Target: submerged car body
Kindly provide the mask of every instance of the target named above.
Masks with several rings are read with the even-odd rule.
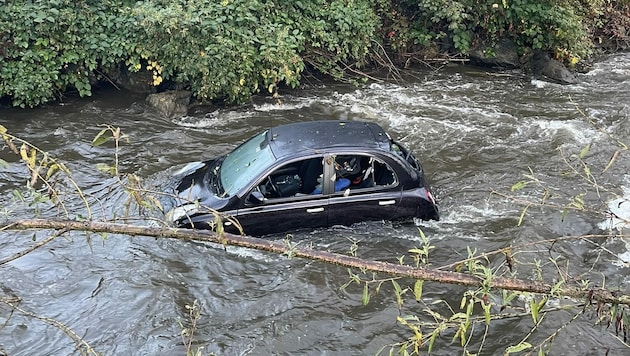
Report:
[[[220,220],[227,232],[239,232],[239,224],[245,234],[256,235],[284,232],[297,229],[352,224],[360,221],[411,218],[439,220],[438,208],[427,184],[420,164],[410,151],[395,141],[378,124],[358,121],[314,121],[283,125],[271,128],[251,138],[226,155],[203,162],[192,163],[176,174],[171,194],[178,198],[168,204],[171,208],[166,216],[179,227],[203,229],[213,229]]]

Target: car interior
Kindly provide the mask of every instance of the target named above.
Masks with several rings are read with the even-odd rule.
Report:
[[[371,157],[363,156],[352,156],[357,158],[357,168],[347,168],[340,173],[338,171],[338,176],[349,179],[350,183],[349,188],[352,189],[368,188],[376,186],[386,186],[394,184],[396,181],[395,173],[384,163]],[[344,162],[353,162],[350,156],[338,156],[335,161],[341,161],[344,166],[348,166]]]
[[[266,199],[283,198],[321,194],[321,184],[323,173],[323,157],[317,157],[291,163],[278,169],[261,182],[258,188]],[[335,169],[336,191],[349,189],[354,190],[395,184],[397,180],[394,172],[384,163],[369,156],[357,155],[340,155],[335,157]]]

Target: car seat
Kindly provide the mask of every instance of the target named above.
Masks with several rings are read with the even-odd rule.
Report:
[[[307,160],[302,163],[299,169],[299,173],[298,173],[302,180],[302,187],[300,192],[304,194],[311,194],[314,190],[318,183],[318,179],[323,173],[322,158],[312,158]]]

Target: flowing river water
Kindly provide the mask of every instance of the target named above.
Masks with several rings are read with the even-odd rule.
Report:
[[[517,276],[557,281],[559,269],[577,281],[590,278],[592,285],[629,290],[630,244],[627,238],[571,239],[553,244],[534,244],[552,238],[599,233],[605,230],[607,202],[630,192],[630,151],[621,151],[611,167],[602,172],[621,143],[630,144],[630,54],[619,54],[602,59],[574,85],[557,85],[517,73],[495,72],[456,66],[434,71],[425,69],[410,71],[405,84],[371,84],[359,87],[326,83],[312,83],[297,91],[282,91],[281,105],[270,98],[258,97],[251,104],[232,109],[193,108],[187,117],[165,120],[145,104],[143,95],[112,91],[97,93],[94,97],[31,110],[1,109],[0,122],[9,132],[34,144],[66,164],[92,204],[93,216],[122,216],[127,195],[117,182],[97,169],[97,164],[113,164],[114,145],[90,146],[103,124],[119,127],[128,137],[119,150],[119,171],[135,173],[148,185],[158,185],[186,163],[223,154],[250,136],[270,126],[297,121],[327,119],[366,120],[376,122],[413,150],[422,162],[441,208],[441,220],[420,225],[430,243],[429,266],[435,268],[466,259],[469,249],[477,254],[512,246]],[[388,282],[374,295],[376,284],[370,284],[371,299],[367,305],[362,305],[363,285],[353,284],[340,288],[350,280],[347,268],[241,248],[122,235],[92,236],[89,241],[84,233],[72,233],[1,267],[0,297],[19,296],[22,310],[63,323],[103,355],[185,355],[182,341],[180,321],[187,325],[188,306],[196,300],[202,309],[195,328],[193,348],[203,347],[202,354],[233,355],[373,355],[413,336],[412,330],[397,323],[397,315],[414,315],[426,322],[434,321],[427,309],[448,317],[459,310],[465,287],[425,282],[422,302],[416,302],[409,290],[399,310],[392,284]],[[396,263],[399,256],[407,255],[404,263],[414,263],[407,250],[423,246],[419,231],[413,223],[373,222],[292,233],[291,242],[346,254],[358,242],[357,256]],[[568,324],[580,308],[550,312],[527,341],[536,346],[558,330],[551,347],[550,355],[627,355],[630,350],[617,339],[613,326],[595,325],[598,316],[591,309]],[[5,307],[0,305],[0,350],[9,355],[66,355],[76,353],[73,341],[59,328]],[[493,321],[485,334],[483,323],[475,325],[467,350],[485,355],[502,354],[508,346],[518,344],[533,329],[532,317],[528,315]],[[0,170],[2,220],[34,216],[36,207],[44,217],[54,213],[44,204],[25,206],[17,201],[13,191],[23,189],[29,176],[25,167],[5,147],[0,156],[6,163]],[[600,212],[578,213],[530,206],[519,225],[523,205],[503,195],[540,202],[544,194],[533,183],[513,192],[509,189],[531,171],[550,192],[549,203],[569,204],[580,193],[586,205]],[[47,232],[0,232],[0,260],[48,236]],[[432,355],[464,354],[459,342],[451,343],[456,329],[448,329],[437,339]],[[601,189],[575,174],[563,174],[572,165],[585,172],[577,156],[589,144],[583,158]],[[497,273],[508,274],[504,255],[491,255],[487,262]],[[77,198],[70,216],[86,216],[85,208]],[[501,304],[501,293],[496,290],[489,301]],[[398,280],[402,288],[413,286],[413,280]],[[549,301],[551,306],[570,302],[561,299]],[[266,238],[282,241],[286,235],[273,235]],[[527,302],[513,300],[514,308]],[[421,332],[433,331],[428,323]]]

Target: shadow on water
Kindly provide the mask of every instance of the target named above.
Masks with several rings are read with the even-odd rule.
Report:
[[[443,266],[466,258],[466,247],[482,252],[560,236],[582,235],[597,231],[604,216],[570,215],[563,222],[562,213],[530,209],[521,227],[517,226],[522,207],[491,192],[506,192],[532,168],[545,182],[562,184],[570,194],[583,182],[569,177],[557,182],[564,164],[558,149],[574,153],[591,143],[591,161],[604,166],[616,148],[607,133],[625,139],[630,136],[630,56],[620,55],[601,62],[576,85],[560,86],[520,76],[500,76],[474,70],[412,73],[417,79],[404,85],[372,84],[359,88],[337,85],[304,88],[282,95],[282,106],[267,98],[257,98],[249,105],[236,109],[195,108],[186,118],[163,119],[146,107],[141,96],[124,93],[105,93],[96,97],[28,111],[4,110],[0,123],[12,133],[29,141],[66,163],[92,204],[94,217],[121,217],[128,197],[115,180],[98,171],[96,164],[113,164],[113,145],[90,146],[102,123],[120,128],[130,139],[120,148],[120,171],[137,173],[148,185],[158,186],[186,163],[223,154],[245,139],[271,125],[306,120],[335,119],[376,121],[417,153],[423,163],[441,206],[442,221],[425,223],[421,228],[434,246],[429,259],[432,266]],[[64,322],[103,354],[184,354],[178,321],[186,320],[189,305],[198,300],[204,308],[195,336],[197,346],[218,354],[374,354],[384,346],[407,339],[411,334],[395,322],[399,313],[391,287],[386,287],[365,306],[361,305],[362,286],[354,285],[339,289],[349,279],[346,268],[239,248],[116,235],[88,238],[75,232],[2,267],[3,279],[0,283],[3,293],[21,296],[23,309]],[[398,257],[422,243],[417,226],[410,223],[372,222],[352,226],[294,232],[292,242],[346,254],[357,240],[359,257],[396,262]],[[612,284],[628,283],[628,242],[559,243],[551,249],[530,248],[520,258],[522,262],[570,256],[577,275],[594,267]],[[59,330],[15,314],[0,332],[0,345],[10,354],[71,354],[75,347]],[[592,318],[571,323],[554,342],[553,355],[602,354],[608,346],[611,354],[623,350],[608,330],[594,328]],[[482,354],[501,354],[508,345],[517,344],[532,327],[531,318],[506,319],[492,325]],[[405,313],[421,313],[426,306],[447,314],[439,299],[458,307],[464,288],[428,283],[424,287],[424,304],[405,303]],[[0,172],[0,187],[5,193],[24,187],[26,170],[3,150],[1,158],[9,163]],[[601,183],[622,194],[621,187],[630,187],[629,160],[620,158]],[[0,246],[4,257],[32,244],[32,234],[4,234]],[[32,216],[32,209],[13,202],[11,194],[3,195],[1,206],[13,211],[9,217]],[[533,341],[538,343],[573,316],[560,311]],[[459,354],[462,349],[449,343],[453,335],[446,332],[435,355]],[[601,244],[626,261],[611,265],[599,257]],[[72,200],[69,205],[75,214],[85,214],[83,202]],[[481,343],[483,328],[475,331],[471,351]],[[605,207],[607,197],[590,196],[590,203]],[[576,111],[576,106],[585,111],[595,124],[591,124]],[[505,263],[498,256],[490,261],[494,267]],[[281,240],[286,236],[274,235],[267,238]]]

